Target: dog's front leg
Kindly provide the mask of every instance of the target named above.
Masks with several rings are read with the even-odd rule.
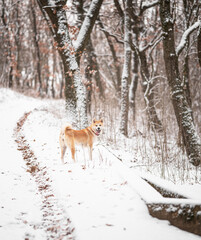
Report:
[[[92,160],[92,146],[89,146],[89,158],[91,162]]]
[[[95,164],[92,158],[92,154],[93,146],[92,144],[90,147],[89,145],[89,156],[90,162],[92,163],[93,169],[95,165]]]
[[[84,158],[84,167],[86,167],[86,161],[85,152],[84,145],[82,145],[82,147]]]

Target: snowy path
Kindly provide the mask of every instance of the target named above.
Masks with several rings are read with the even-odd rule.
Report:
[[[114,157],[102,148],[97,145],[94,150],[95,168],[90,167],[86,169],[82,169],[83,155],[82,149],[77,154],[78,164],[70,163],[62,165],[60,161],[60,156],[58,138],[61,122],[54,114],[39,109],[49,108],[47,103],[45,107],[42,101],[37,101],[14,93],[6,90],[0,89],[0,110],[1,114],[0,125],[1,130],[0,143],[1,148],[0,197],[0,239],[6,240],[35,239],[49,239],[44,227],[42,211],[42,199],[38,190],[37,184],[26,170],[26,166],[21,154],[17,149],[17,144],[14,142],[13,131],[16,126],[16,122],[22,117],[25,111],[32,111],[25,122],[22,130],[25,137],[40,165],[41,169],[44,167],[48,171],[48,175],[51,180],[51,188],[59,204],[58,207],[62,209],[70,218],[75,229],[75,235],[76,239],[87,240],[135,239],[142,240],[152,239],[157,240],[161,239],[168,240],[176,239],[178,240],[201,239],[200,237],[186,232],[169,225],[167,221],[162,221],[152,218],[148,213],[147,207],[134,190],[130,188],[126,181],[119,176],[113,163],[115,161]],[[65,157],[65,161],[68,161],[69,153]],[[34,108],[38,108],[39,110],[33,110]]]
[[[36,237],[34,238],[39,239],[45,235],[45,232],[40,227],[42,224],[42,218],[40,210],[40,199],[37,193],[35,184],[30,178],[30,174],[25,171],[25,164],[19,151],[17,151],[17,146],[13,137],[13,132],[19,118],[23,115],[24,111],[33,107],[33,102],[28,100],[24,97],[20,97],[13,92],[2,89],[0,89],[0,112],[1,116],[0,121],[0,156],[1,160],[0,175],[0,239],[22,239]],[[36,105],[35,101],[34,105]]]

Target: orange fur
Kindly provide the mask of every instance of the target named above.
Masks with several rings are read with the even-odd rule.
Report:
[[[99,136],[101,132],[101,129],[103,125],[103,120],[98,120],[98,121],[94,119],[91,125],[88,127],[84,129],[80,130],[74,130],[70,124],[68,124],[64,127],[62,129],[60,135],[59,142],[60,140],[61,154],[61,159],[64,164],[64,157],[66,149],[68,146],[70,148],[72,156],[72,158],[75,163],[75,149],[76,145],[80,145],[84,147],[88,147],[90,160],[92,160],[92,154],[93,144],[97,136]]]

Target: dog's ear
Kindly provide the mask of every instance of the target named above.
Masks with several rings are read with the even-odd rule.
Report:
[[[97,122],[96,121],[96,119],[93,119],[93,123]]]
[[[103,119],[101,119],[100,122],[103,123]]]

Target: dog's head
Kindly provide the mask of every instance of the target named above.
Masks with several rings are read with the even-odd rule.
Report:
[[[98,136],[99,136],[102,130],[103,124],[103,120],[102,119],[100,120],[93,119],[92,124],[91,126],[94,133]]]

